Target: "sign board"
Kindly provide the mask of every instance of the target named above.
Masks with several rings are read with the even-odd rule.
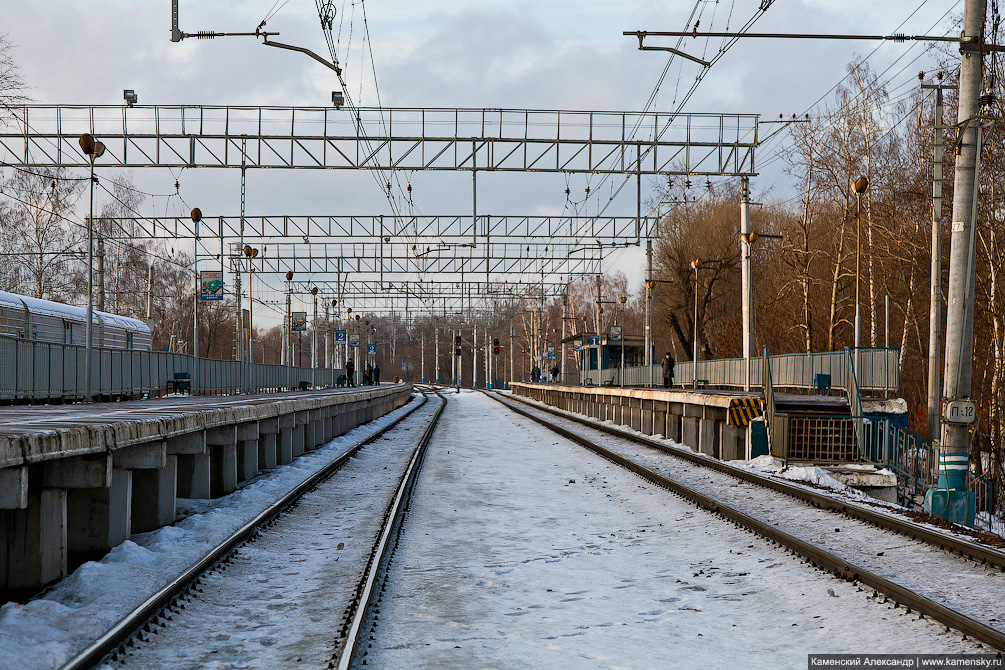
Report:
[[[611,326],[610,335],[610,341],[615,342],[620,342],[622,339],[622,327],[617,325]]]
[[[547,349],[548,354],[552,356],[553,357],[556,351],[554,346],[548,346]]]
[[[246,330],[250,330],[251,326],[251,317],[250,310],[246,309],[242,309],[242,327]]]
[[[368,344],[367,347],[367,354],[371,355],[375,355],[377,352],[377,345],[375,344]]]
[[[352,347],[358,347],[360,344],[360,338],[359,334],[349,334],[349,345]]]
[[[292,312],[291,317],[291,330],[295,332],[298,331],[307,331],[307,316],[306,312]]]
[[[976,409],[975,405],[972,401],[961,400],[947,402],[944,407],[943,416],[948,423],[961,424],[973,424],[976,419]]]
[[[589,347],[594,348],[599,348],[600,344],[600,337],[592,335],[589,338]]]
[[[347,342],[347,330],[335,330],[335,342],[338,343],[343,344]]]
[[[223,300],[224,296],[224,292],[223,271],[216,270],[212,271],[200,271],[200,300]]]

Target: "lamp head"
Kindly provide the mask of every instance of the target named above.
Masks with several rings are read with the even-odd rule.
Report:
[[[192,221],[196,223],[200,222],[202,217],[202,213],[200,208],[197,207],[192,209],[190,214]]]
[[[855,193],[859,195],[863,193],[868,189],[869,183],[868,179],[864,176],[861,176],[852,183],[852,187]]]
[[[287,271],[286,274],[286,279],[287,281],[291,281],[293,277],[293,272],[291,271]]]

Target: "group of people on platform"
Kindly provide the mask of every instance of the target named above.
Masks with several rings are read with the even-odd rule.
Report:
[[[362,373],[362,385],[380,385],[380,369],[379,364],[375,365],[368,362]],[[350,387],[356,386],[356,381],[355,374],[356,370],[355,365],[352,359],[348,359],[345,366],[346,374],[346,385]]]
[[[553,366],[548,372],[550,379],[543,377],[541,369],[539,366],[535,365],[531,371],[531,381],[537,383],[543,380],[546,381],[556,382],[560,381],[561,371],[560,367],[557,365]]]

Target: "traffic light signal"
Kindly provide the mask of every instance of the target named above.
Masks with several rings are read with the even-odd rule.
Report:
[[[500,342],[499,338],[494,338],[493,343],[493,353],[497,356],[500,352]]]
[[[461,356],[462,352],[462,337],[459,335],[455,335],[455,355]]]

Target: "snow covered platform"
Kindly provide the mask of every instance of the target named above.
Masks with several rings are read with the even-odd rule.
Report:
[[[760,394],[730,391],[674,389],[648,389],[513,383],[511,387],[514,393],[566,410],[624,425],[649,435],[659,435],[688,445],[702,453],[724,460],[751,459],[753,450],[749,420],[742,424],[730,409],[745,401],[760,404]]]
[[[373,387],[267,395],[220,397],[176,396],[162,399],[112,404],[46,406],[13,406],[0,409],[0,593],[29,592],[64,576],[74,562],[103,554],[136,532],[146,532],[174,522],[177,498],[207,499],[227,494],[263,470],[284,464],[327,441],[404,404],[411,393],[411,385],[395,384]]]

